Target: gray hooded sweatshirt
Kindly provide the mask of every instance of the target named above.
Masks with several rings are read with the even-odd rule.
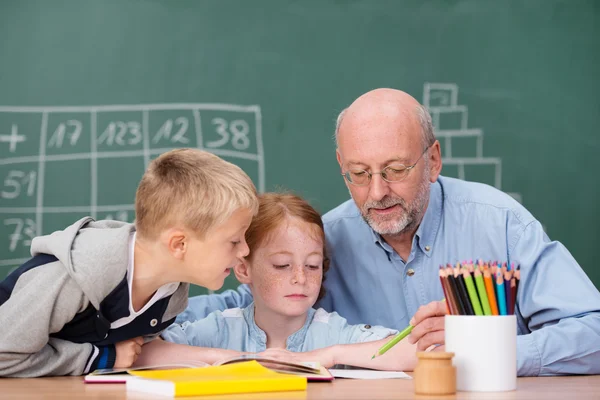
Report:
[[[129,262],[129,239],[135,228],[132,224],[115,221],[97,221],[87,216],[66,229],[33,239],[31,247],[32,258],[0,283],[0,376],[13,377],[32,377],[54,375],[81,375],[97,368],[111,368],[116,355],[114,343],[142,335],[148,340],[160,334],[187,305],[189,285],[182,283],[173,294],[159,301],[128,324],[116,329],[110,329],[110,322],[129,315],[129,295],[127,287],[127,270]]]

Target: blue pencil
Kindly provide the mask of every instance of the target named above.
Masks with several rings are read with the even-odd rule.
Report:
[[[507,309],[505,293],[504,282],[502,272],[499,268],[496,273],[496,280],[497,298],[499,310],[499,315],[507,315]]]

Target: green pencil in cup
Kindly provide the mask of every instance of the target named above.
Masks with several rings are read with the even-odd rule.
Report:
[[[409,335],[414,327],[410,325],[400,332],[384,345],[373,355],[371,359],[373,359],[384,354],[404,338]],[[444,299],[440,301],[447,301]]]

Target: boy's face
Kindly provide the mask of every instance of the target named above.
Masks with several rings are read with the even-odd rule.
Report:
[[[320,291],[323,273],[323,242],[320,237],[318,226],[304,222],[296,218],[290,218],[271,234],[269,239],[254,252],[248,262],[253,295],[257,307],[262,307],[280,315],[291,316],[299,316],[305,313],[316,301]]]
[[[249,251],[244,235],[252,220],[252,212],[247,209],[237,209],[231,217],[222,224],[211,229],[202,240],[192,237],[189,241],[189,246],[184,267],[186,275],[190,276],[190,282],[207,288],[211,290],[218,290],[223,286],[225,278],[229,275],[233,267],[238,264],[242,258],[248,255]]]

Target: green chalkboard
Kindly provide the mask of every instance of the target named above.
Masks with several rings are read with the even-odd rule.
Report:
[[[84,215],[133,221],[134,190],[149,160],[170,148],[188,146],[203,147],[243,167],[262,191],[285,187],[305,196],[323,213],[349,198],[335,160],[332,136],[336,114],[359,95],[378,86],[405,89],[430,108],[443,149],[444,174],[489,183],[513,195],[541,220],[551,238],[564,242],[598,287],[600,276],[594,249],[600,236],[600,218],[597,212],[600,137],[595,130],[600,126],[600,4],[596,1],[447,1],[352,1],[216,0],[206,1],[113,0],[23,1],[0,2],[0,261],[0,278],[28,257],[28,243],[33,236],[63,227]],[[236,285],[232,277],[225,287]]]

